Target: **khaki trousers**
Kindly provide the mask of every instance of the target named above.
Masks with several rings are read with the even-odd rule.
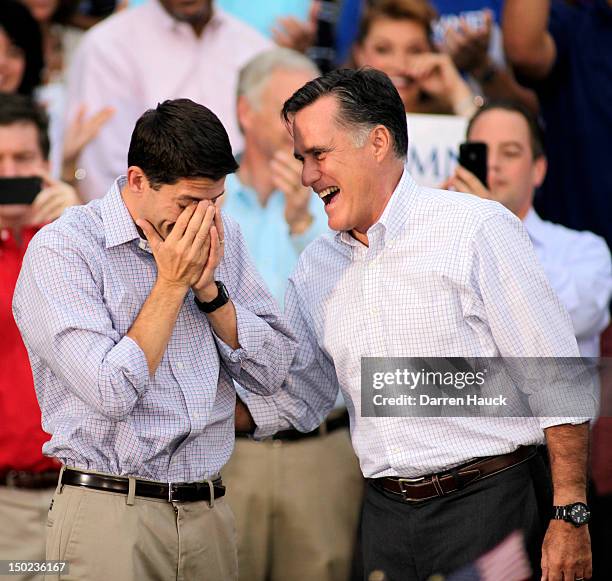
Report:
[[[66,560],[69,564],[69,574],[48,575],[44,578],[81,581],[197,581],[228,581],[237,579],[237,567],[234,518],[223,498],[215,500],[212,508],[208,502],[171,503],[161,500],[135,497],[131,506],[126,495],[70,486],[64,486],[56,492],[48,518],[46,557],[51,560]]]
[[[364,487],[362,475],[350,442],[348,429],[339,429],[327,435],[309,438],[294,442],[269,441],[259,442],[237,438],[234,453],[221,473],[228,488],[227,500],[237,518],[239,579],[245,581],[346,581],[349,577]]]
[[[46,519],[54,489],[28,490],[0,486],[0,560],[34,560],[39,561],[45,559],[45,551]],[[42,579],[42,576],[31,573],[20,575],[11,575],[10,579],[16,581],[28,581],[34,579]]]

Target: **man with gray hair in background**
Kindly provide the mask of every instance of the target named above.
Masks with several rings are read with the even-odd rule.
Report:
[[[364,483],[349,438],[348,415],[340,397],[335,408],[319,428],[307,434],[291,429],[279,432],[266,442],[256,442],[238,433],[233,455],[222,473],[228,488],[227,500],[235,514],[238,540],[239,578],[244,581],[291,580],[343,581],[348,579]],[[319,75],[318,69],[307,57],[287,49],[273,49],[254,58],[239,73],[237,112],[245,143],[238,172],[226,178],[224,212],[239,222],[249,251],[273,296],[282,305],[287,281],[303,249],[318,236],[329,233],[324,208],[310,188],[301,185],[301,165],[292,155],[292,140],[281,120],[280,113],[284,102],[305,83]],[[237,386],[239,396],[248,404],[250,395]]]

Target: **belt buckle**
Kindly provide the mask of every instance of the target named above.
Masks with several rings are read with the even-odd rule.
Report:
[[[409,484],[407,485],[415,484],[420,482],[424,482],[426,479],[424,476],[416,478],[398,478],[398,482],[401,492],[405,497],[409,492],[404,488],[404,484]]]
[[[170,481],[168,484],[168,502],[171,503],[173,502],[173,485]]]

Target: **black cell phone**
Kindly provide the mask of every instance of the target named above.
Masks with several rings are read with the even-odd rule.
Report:
[[[487,153],[488,147],[486,143],[482,142],[465,142],[460,145],[459,150],[459,164],[471,172],[481,181],[484,186],[487,186]]]
[[[0,205],[18,204],[23,205],[30,205],[34,200],[42,188],[42,179],[39,177],[12,177],[10,178],[0,177]]]

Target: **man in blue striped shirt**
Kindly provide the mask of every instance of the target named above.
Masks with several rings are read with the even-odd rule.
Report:
[[[74,579],[236,579],[235,525],[218,474],[233,449],[235,391],[231,377],[239,377],[243,387],[265,396],[278,389],[294,356],[295,344],[265,286],[251,265],[236,222],[223,218],[215,202],[223,195],[225,176],[237,168],[224,127],[211,111],[186,99],[166,101],[140,118],[131,137],[127,175],[119,177],[104,198],[66,213],[34,238],[26,255],[14,298],[14,313],[29,353],[44,429],[53,435],[43,452],[60,460],[64,466],[49,515],[46,558],[69,561]]]

